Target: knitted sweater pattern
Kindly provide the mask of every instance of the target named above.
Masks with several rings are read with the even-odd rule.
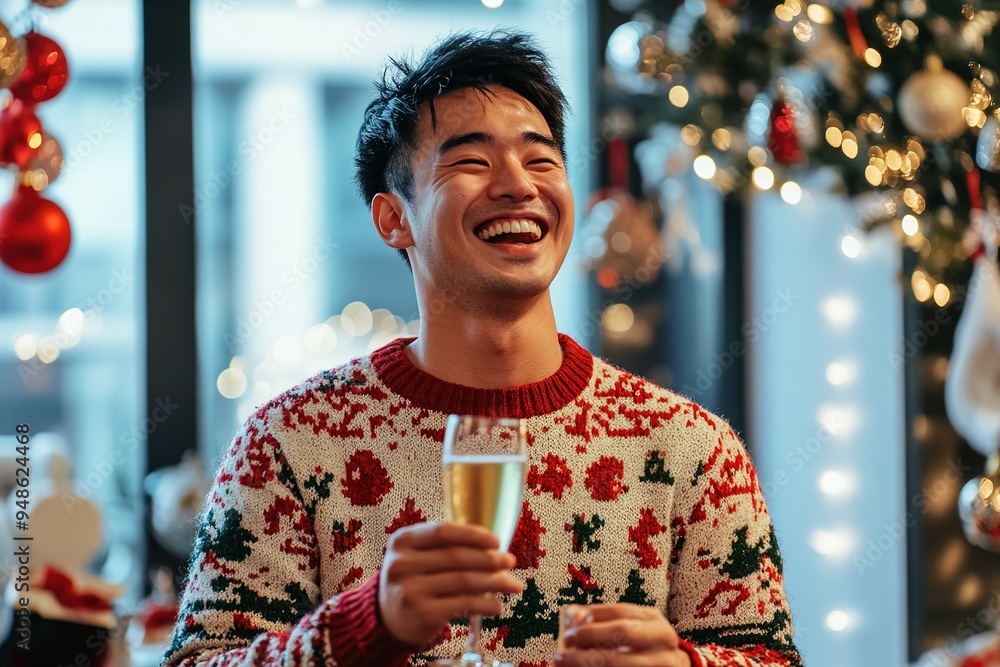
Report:
[[[513,574],[526,584],[521,595],[504,596],[504,614],[484,620],[484,646],[493,656],[521,667],[552,667],[560,605],[623,602],[658,607],[674,625],[694,666],[801,666],[784,591],[780,552],[752,463],[738,437],[725,421],[684,398],[594,357],[566,336],[559,336],[565,357],[559,372],[543,381],[507,389],[476,389],[444,382],[415,368],[403,351],[411,339],[397,339],[370,355],[318,374],[259,407],[245,422],[224,455],[203,513],[177,625],[164,665],[181,667],[271,665],[405,666],[460,655],[469,630],[467,620],[458,619],[433,642],[420,648],[396,641],[378,618],[378,573],[390,534],[404,526],[443,519],[441,454],[446,416],[450,413],[520,417],[527,421],[528,469],[521,517],[509,550],[518,558]]]

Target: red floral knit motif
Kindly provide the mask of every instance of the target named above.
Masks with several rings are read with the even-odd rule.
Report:
[[[538,466],[534,464],[530,467],[527,477],[527,487],[534,490],[536,497],[542,493],[551,493],[555,499],[561,499],[566,488],[572,487],[572,481],[571,472],[565,459],[556,455],[549,453],[542,458],[540,462],[546,465],[544,472],[540,472]]]
[[[614,501],[624,492],[628,492],[628,487],[621,483],[624,476],[624,462],[620,459],[614,457],[602,456],[588,467],[585,480],[585,486],[594,500],[603,501]]]
[[[350,499],[352,505],[359,506],[376,506],[394,486],[386,468],[371,450],[357,450],[348,460],[345,467],[346,477],[341,478],[342,492],[344,496]]]
[[[640,519],[637,525],[628,529],[629,540],[637,545],[631,553],[636,556],[640,567],[645,568],[652,568],[659,567],[663,562],[650,539],[667,531],[666,527],[660,524],[651,508],[642,508],[640,512]]]
[[[385,532],[390,535],[401,528],[417,524],[426,522],[427,519],[420,510],[415,508],[415,501],[412,497],[408,497],[404,503],[404,507],[400,509],[398,516],[385,528]]]
[[[541,535],[547,531],[533,513],[527,501],[522,506],[520,517],[508,551],[517,557],[516,569],[538,568],[540,559],[545,556],[545,552],[540,546]]]

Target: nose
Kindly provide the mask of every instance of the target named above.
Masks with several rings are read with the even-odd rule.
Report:
[[[536,198],[538,194],[538,189],[534,183],[528,170],[517,160],[506,160],[498,164],[492,177],[488,192],[490,198],[498,200],[526,201]]]

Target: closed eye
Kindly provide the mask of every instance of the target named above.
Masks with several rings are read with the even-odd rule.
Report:
[[[456,166],[466,164],[473,164],[477,165],[488,166],[488,163],[484,160],[476,158],[469,158],[460,160],[449,166]]]

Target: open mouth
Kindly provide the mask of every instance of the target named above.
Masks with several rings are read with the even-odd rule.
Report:
[[[531,219],[496,219],[482,224],[476,228],[475,233],[481,240],[491,243],[529,244],[540,241],[547,232],[547,226],[542,222]]]

